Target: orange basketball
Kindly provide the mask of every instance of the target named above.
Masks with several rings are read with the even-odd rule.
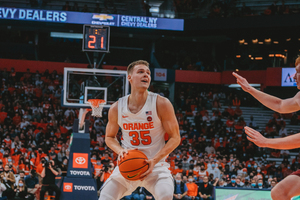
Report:
[[[128,150],[128,154],[124,154],[124,157],[119,161],[118,166],[119,164],[119,169],[123,177],[128,180],[135,181],[140,179],[140,175],[147,171],[149,167],[149,164],[144,160],[147,160],[148,159],[146,155],[142,152],[138,150]]]

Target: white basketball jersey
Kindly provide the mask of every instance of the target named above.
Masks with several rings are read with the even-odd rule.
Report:
[[[136,148],[146,154],[148,159],[152,159],[165,145],[164,136],[166,132],[163,127],[160,119],[157,114],[156,106],[156,102],[158,94],[148,92],[147,99],[142,109],[138,113],[134,114],[129,111],[128,106],[128,95],[118,100],[118,123],[122,130],[122,147],[128,149],[132,149]],[[160,161],[160,162],[165,161],[165,158]]]

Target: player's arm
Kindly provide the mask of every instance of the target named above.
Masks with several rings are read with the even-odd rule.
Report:
[[[154,158],[149,160],[149,167],[147,171],[143,174],[140,176],[145,177],[152,172],[154,165],[158,163],[161,160],[168,155],[179,145],[181,140],[179,132],[179,128],[178,124],[173,107],[170,101],[166,98],[159,96],[157,98],[157,113],[162,123],[164,129],[167,133],[169,137],[168,141],[165,145],[154,157]]]
[[[282,138],[266,138],[257,131],[249,127],[245,127],[245,133],[248,135],[247,138],[258,146],[263,147],[271,148],[276,149],[286,150],[299,148],[300,146],[300,133],[299,133],[289,136]]]
[[[155,160],[155,164],[168,155],[179,145],[181,140],[179,130],[178,122],[175,115],[174,109],[170,101],[166,98],[159,96],[157,98],[157,110],[159,118],[161,119],[162,125],[164,129],[167,133],[169,137],[169,139],[166,144],[159,153],[157,153],[153,159]]]
[[[287,99],[283,100],[279,98],[273,96],[260,91],[250,86],[247,80],[241,76],[233,72],[233,74],[237,79],[237,83],[241,86],[244,91],[249,93],[250,94],[264,105],[269,108],[277,112],[282,113],[288,113],[295,112],[299,110],[300,110],[300,92],[299,92],[292,98]]]
[[[120,145],[116,138],[119,128],[118,121],[118,102],[117,102],[113,104],[109,110],[108,117],[108,123],[106,129],[105,139],[106,145],[116,153],[119,154],[123,149]]]

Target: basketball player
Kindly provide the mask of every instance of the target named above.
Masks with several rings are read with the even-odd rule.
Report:
[[[291,113],[300,110],[300,91],[292,98],[283,100],[273,96],[267,94],[257,90],[249,85],[246,79],[242,77],[235,73],[232,74],[237,78],[237,83],[241,86],[243,90],[249,93],[264,105],[269,108],[277,112],[282,113]],[[282,138],[278,138],[272,139],[266,138],[258,132],[251,128],[245,126],[245,131],[249,140],[254,143],[258,146],[262,147],[285,150],[299,148],[300,146],[300,133],[286,137]],[[300,195],[300,169],[290,175],[280,182],[272,189],[271,194],[273,200],[289,200],[295,196]],[[295,61],[296,71],[294,78],[297,84],[297,88],[300,89],[300,56]]]
[[[132,63],[127,67],[128,77],[131,87],[131,94],[120,99],[112,105],[109,111],[105,139],[107,146],[119,155],[119,160],[126,153],[128,149],[137,149],[145,153],[148,158],[149,169],[141,175],[142,179],[137,181],[130,181],[126,179],[121,175],[118,167],[116,167],[109,179],[105,183],[102,188],[99,200],[118,200],[127,195],[131,194],[138,186],[144,187],[153,195],[156,200],[172,200],[174,191],[174,182],[170,172],[168,169],[169,165],[165,161],[166,157],[180,144],[180,137],[178,123],[176,119],[173,107],[169,100],[156,94],[147,91],[151,80],[149,63],[143,60],[139,60]],[[152,122],[153,126],[151,126],[147,129],[140,129],[134,123],[149,123]],[[120,126],[122,130],[122,147],[116,139],[116,138]],[[166,144],[164,138],[165,132],[170,137]]]

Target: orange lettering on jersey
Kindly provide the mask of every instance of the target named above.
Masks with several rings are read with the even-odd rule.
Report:
[[[144,123],[144,127],[145,129],[149,129],[149,124],[148,123]]]
[[[143,123],[139,123],[139,130],[144,130],[144,124]]]
[[[150,122],[149,125],[150,125],[150,129],[153,129],[154,127],[153,122]]]
[[[154,127],[154,126],[153,122],[148,122],[150,123],[123,123],[123,130],[142,130],[153,129]]]
[[[135,130],[133,128],[133,124],[131,123],[127,124],[129,125],[129,130]]]

